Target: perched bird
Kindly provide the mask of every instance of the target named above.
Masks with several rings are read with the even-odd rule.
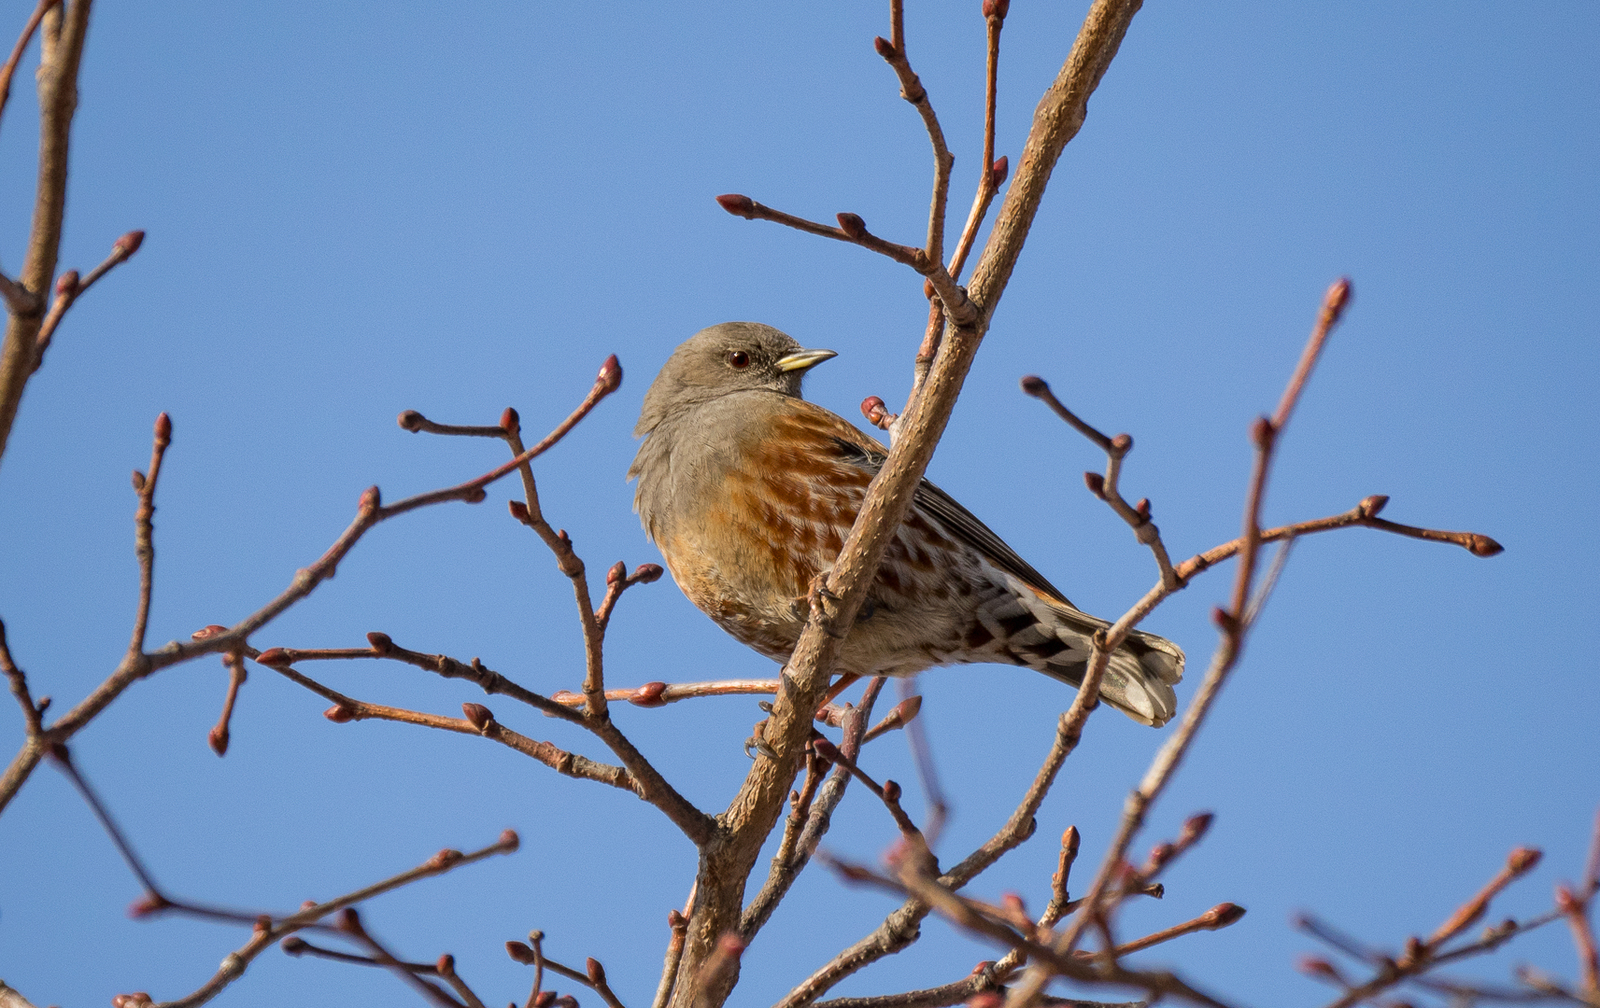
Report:
[[[814,577],[832,566],[854,522],[870,481],[886,460],[886,448],[839,416],[800,397],[802,379],[810,368],[837,355],[833,351],[806,349],[775,327],[733,321],[704,329],[675,350],[647,392],[635,435],[645,437],[628,474],[638,480],[634,506],[677,583],[692,602],[735,638],[780,663],[788,659],[808,619],[807,597]],[[1083,613],[973,515],[937,486],[923,480],[838,657],[836,672],[856,676],[913,674],[934,666],[987,662],[1027,666],[1077,687],[1086,669],[1092,634],[1108,622]],[[1100,697],[1140,723],[1159,727],[1172,717],[1184,662],[1182,650],[1163,638],[1135,631],[1110,657]]]

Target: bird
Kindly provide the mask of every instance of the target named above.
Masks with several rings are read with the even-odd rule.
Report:
[[[802,380],[811,368],[836,356],[833,350],[808,349],[775,327],[753,322],[726,322],[704,329],[675,349],[646,393],[634,435],[643,439],[627,476],[637,480],[634,509],[684,595],[734,638],[775,661],[786,662],[807,623],[812,580],[831,568],[888,453],[883,445],[836,414],[801,397]],[[1083,612],[954,498],[924,478],[882,562],[834,667],[842,678],[913,675],[933,667],[980,662],[1026,666],[1077,688],[1086,672],[1093,634],[1110,623]],[[1159,728],[1173,716],[1185,658],[1179,646],[1152,634],[1133,630],[1109,658],[1099,697],[1137,722]]]

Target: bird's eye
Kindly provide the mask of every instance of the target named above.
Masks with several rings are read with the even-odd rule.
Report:
[[[742,370],[748,367],[750,362],[749,355],[743,351],[736,350],[728,352],[726,360],[729,366],[737,370]]]

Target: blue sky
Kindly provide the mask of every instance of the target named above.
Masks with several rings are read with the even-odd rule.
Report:
[[[1304,907],[1379,945],[1432,929],[1521,843],[1544,848],[1547,862],[1493,911],[1522,918],[1548,906],[1552,882],[1577,875],[1600,791],[1594,568],[1600,246],[1599,13],[1587,3],[1151,4],[1138,15],[1056,177],[930,473],[1088,611],[1115,616],[1154,581],[1150,559],[1079,478],[1103,460],[1015,384],[1038,372],[1090,423],[1136,437],[1123,485],[1149,499],[1173,553],[1185,557],[1237,535],[1253,417],[1273,407],[1329,282],[1350,275],[1356,296],[1285,438],[1266,513],[1272,524],[1335,513],[1384,492],[1394,521],[1489,533],[1507,547],[1499,558],[1354,529],[1301,542],[1234,679],[1138,851],[1202,808],[1217,812],[1214,831],[1121,926],[1132,937],[1233,900],[1251,911],[1240,924],[1143,954],[1244,1005],[1315,1005],[1329,993],[1293,970],[1313,944],[1286,921]],[[631,429],[647,383],[675,344],[716,321],[761,320],[841,354],[810,377],[807,396],[853,419],[864,395],[903,400],[925,311],[918,276],[868,252],[722,213],[710,197],[733,191],[814,219],[852,210],[878,234],[913,242],[924,232],[931,164],[921,126],[870,42],[888,31],[886,5],[331,4],[97,4],[84,63],[63,267],[90,268],[127,229],[148,230],[145,248],[76,305],[28,392],[0,473],[0,615],[36,691],[70,704],[111,671],[125,644],[137,589],[128,470],[146,465],[151,421],[167,410],[177,431],[160,487],[154,643],[253,612],[338,535],[373,482],[391,499],[465,479],[502,460],[497,445],[405,434],[393,418],[408,407],[445,422],[491,423],[508,404],[537,432],[566,415],[608,353],[622,358],[624,387],[538,466],[545,507],[593,569],[659,560],[630,512]],[[528,974],[501,946],[540,927],[556,959],[601,958],[629,1008],[647,1004],[694,852],[653,809],[613,790],[570,780],[485,741],[390,724],[329,724],[320,699],[255,666],[221,761],[205,746],[227,676],[205,661],[141,682],[76,740],[75,752],[167,887],[198,900],[286,910],[518,828],[523,850],[372,902],[367,923],[409,958],[450,953],[487,1002],[525,997]],[[579,685],[582,651],[567,585],[540,543],[505,515],[506,486],[479,507],[450,504],[378,528],[315,595],[256,637],[257,646],[356,646],[375,629],[414,649],[483,661],[543,692]],[[187,994],[246,936],[202,922],[124,918],[139,889],[63,778],[44,768],[0,819],[0,976],[40,1003],[103,1004],[117,991]],[[997,828],[1032,776],[1071,694],[1026,670],[968,666],[923,678],[924,712],[956,814],[939,854],[957,859]],[[1082,830],[1081,889],[1163,734],[1101,711],[1039,817],[1039,836],[973,885],[981,897],[1013,889],[1042,906],[1061,829]],[[615,685],[771,674],[773,665],[724,636],[666,580],[628,594],[612,627],[608,666]],[[813,869],[750,950],[737,1004],[769,1004],[893,907]],[[616,712],[629,735],[704,809],[722,808],[748,766],[739,746],[759,713],[749,698]],[[954,206],[969,201],[981,127],[982,21],[975,3],[909,5],[909,49],[957,154]],[[1086,5],[1014,4],[1004,34],[998,152],[1017,157],[1036,100],[1063,61]],[[406,995],[392,976],[269,952],[218,1003],[378,1005]],[[0,127],[0,263],[14,273],[25,244],[36,132],[29,62]],[[954,980],[994,952],[931,920],[920,945],[841,984],[837,994],[885,993]],[[324,670],[325,681],[360,698],[451,714],[481,694],[408,668],[363,664]],[[1225,567],[1168,602],[1146,624],[1190,651],[1186,703],[1216,638],[1206,613],[1228,593]],[[873,860],[894,837],[883,809],[851,793],[827,842],[839,854]],[[1474,969],[1501,978],[1515,961],[1573,975],[1568,936],[1551,928]],[[599,745],[495,697],[487,705],[513,728],[600,757]],[[911,785],[903,743],[888,738],[867,752],[868,769]],[[0,715],[0,748],[21,741],[19,718]]]

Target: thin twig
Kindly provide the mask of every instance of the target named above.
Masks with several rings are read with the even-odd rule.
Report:
[[[376,964],[389,969],[440,1008],[463,1008],[462,1004],[449,996],[445,991],[427,980],[419,973],[391,953],[366,929],[356,908],[350,907],[341,911],[338,929],[369,949]],[[430,973],[443,976],[442,972],[436,966]],[[483,1008],[480,1002],[467,1008]]]
[[[851,213],[838,213],[839,227],[831,227],[774,209],[740,194],[725,194],[715,199],[728,213],[748,219],[760,219],[782,224],[809,233],[857,245],[886,256],[912,268],[927,279],[938,295],[949,318],[959,326],[971,328],[978,321],[978,312],[966,291],[957,284],[941,262],[928,256],[925,250],[888,241],[870,233],[861,217]]]
[[[1245,506],[1240,561],[1233,588],[1231,609],[1215,613],[1222,635],[1211,665],[1177,730],[1157,754],[1139,787],[1129,796],[1116,834],[1079,911],[1054,946],[1061,953],[1073,951],[1092,922],[1104,912],[1102,907],[1125,860],[1128,847],[1150,808],[1171,780],[1241,654],[1248,629],[1246,607],[1254,587],[1255,559],[1260,543],[1260,514],[1278,430],[1286,424],[1316,357],[1308,351],[1287,386],[1275,420],[1259,419],[1254,427],[1256,461]],[[1319,351],[1349,298],[1349,282],[1343,279],[1329,288],[1307,347]],[[1035,965],[1009,994],[1006,1008],[1028,1008],[1035,1003],[1049,977],[1045,970]]]
[[[230,741],[230,723],[239,690],[248,677],[242,653],[236,651],[225,654],[223,660],[230,673],[229,683],[223,706],[217,723],[211,730],[208,736],[209,744],[219,756],[225,755]]]
[[[0,620],[0,671],[7,677],[12,692],[23,712],[28,738],[35,739],[42,734],[42,715],[48,701],[47,697],[35,704],[29,689],[25,673],[17,666],[10,651],[4,622]]]
[[[289,587],[257,611],[229,628],[197,634],[188,642],[172,642],[148,654],[131,648],[108,678],[46,730],[38,740],[28,739],[0,777],[0,812],[9,803],[43,757],[48,745],[70,739],[134,682],[161,669],[204,655],[248,648],[248,637],[308,595],[323,581],[332,576],[339,563],[372,526],[413,510],[455,499],[475,503],[485,499],[485,487],[551,448],[620,384],[620,369],[613,356],[603,366],[588,395],[572,414],[539,443],[508,463],[463,484],[414,496],[383,507],[376,486],[362,493],[356,518],[317,562],[297,572]],[[9,422],[4,415],[4,400],[0,397],[0,429]],[[5,363],[0,361],[0,394],[4,393]],[[86,7],[85,0],[78,0],[71,6],[76,12]]]
[[[894,69],[901,86],[900,95],[916,109],[924,124],[933,150],[935,168],[925,252],[928,257],[936,261],[942,260],[947,200],[954,158],[948,149],[944,135],[925,89],[909,62],[904,33],[902,0],[891,0],[891,40],[874,38],[875,50]]]
[[[508,854],[517,850],[520,842],[515,832],[506,829],[495,843],[467,855],[455,850],[442,850],[420,866],[327,902],[310,906],[267,927],[258,929],[247,944],[224,959],[221,967],[207,983],[187,997],[160,1005],[155,1008],[195,1008],[208,1002],[245,972],[250,962],[266,948],[283,937],[317,922],[329,915],[420,879],[438,875],[497,854]]]
[[[0,70],[0,116],[2,116],[9,99],[12,80],[27,46],[40,24],[46,12],[56,6],[61,0],[41,0],[25,25],[8,59]]]
[[[36,341],[34,371],[38,370],[51,343],[54,333],[65,314],[75,301],[109,271],[132,256],[141,247],[145,231],[135,230],[125,234],[116,241],[109,256],[86,276],[80,279],[76,270],[69,270],[58,277],[55,286],[55,298],[41,325]]]
[[[172,439],[172,424],[168,414],[162,412],[155,422],[151,460],[148,475],[134,471],[133,482],[139,501],[136,516],[136,550],[140,571],[140,588],[138,608],[128,649],[128,655],[142,654],[148,625],[153,590],[155,558],[153,520],[155,510],[154,497],[164,454]]]

